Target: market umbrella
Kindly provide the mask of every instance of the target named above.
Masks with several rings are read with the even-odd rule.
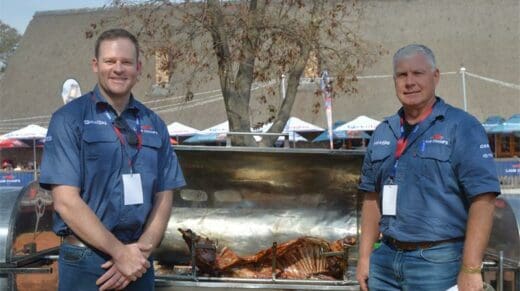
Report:
[[[229,131],[229,124],[228,120],[223,122],[205,129],[200,131],[192,136],[183,141],[183,144],[211,144],[225,141],[226,135]]]
[[[486,132],[490,133],[494,127],[501,125],[506,120],[502,117],[497,115],[493,116],[489,116],[482,124]]]
[[[283,130],[284,133],[299,132],[309,132],[324,131],[324,129],[311,123],[302,120],[296,117],[290,117],[287,122]]]
[[[199,132],[202,134],[215,133],[225,133],[229,132],[229,123],[228,121],[225,121],[223,122],[203,130]]]
[[[47,133],[47,129],[38,125],[30,124],[30,125],[14,131],[5,134],[0,137],[0,139],[11,139],[28,140],[32,140],[33,150],[34,174],[35,181],[37,177],[36,149],[36,140],[43,139],[45,138]]]
[[[28,145],[21,141],[16,139],[0,139],[0,149],[13,148],[23,148],[28,147]]]
[[[336,132],[342,131],[346,132],[347,131],[373,131],[379,125],[380,121],[373,119],[363,115],[356,117],[355,119],[340,126],[335,129]]]
[[[175,144],[181,143],[181,142],[189,137],[194,135],[200,132],[199,130],[188,126],[183,124],[179,122],[173,122],[167,126],[168,132],[170,136],[175,142]]]
[[[170,136],[176,136],[174,137],[181,136],[190,136],[198,133],[201,132],[197,129],[190,127],[178,122],[173,122],[167,126],[168,130]]]
[[[519,132],[520,134],[520,114],[516,114],[501,124],[491,128],[489,132],[494,133],[514,133]]]

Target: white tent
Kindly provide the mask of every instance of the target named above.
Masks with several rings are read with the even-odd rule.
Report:
[[[201,134],[218,133],[225,133],[229,132],[229,123],[230,122],[226,121],[201,131],[200,132]]]
[[[342,125],[334,129],[334,131],[373,131],[379,124],[381,122],[363,115],[362,115],[360,116],[359,116],[353,120]]]
[[[32,124],[22,128],[5,134],[1,136],[0,135],[0,139],[41,139],[45,138],[47,133],[47,129],[43,127],[36,125]]]
[[[36,147],[36,140],[43,139],[45,138],[47,133],[47,129],[43,127],[36,125],[32,124],[22,128],[5,134],[0,137],[0,139],[24,139],[33,141],[33,153],[34,177],[36,181],[37,176]]]
[[[295,132],[291,133],[293,134],[289,134],[288,139],[291,142],[297,142],[304,141],[308,141],[307,139]],[[277,141],[284,141],[284,136],[279,136],[281,137],[278,137]]]
[[[302,120],[296,117],[290,117],[287,122],[283,130],[284,133],[297,132],[305,132],[320,131],[324,131],[324,129],[315,125]]]
[[[188,136],[196,134],[200,132],[200,131],[194,128],[190,127],[178,122],[174,122],[167,126],[168,130],[170,136]]]

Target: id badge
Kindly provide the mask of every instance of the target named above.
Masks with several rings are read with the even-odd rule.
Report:
[[[143,203],[143,192],[142,188],[141,177],[139,173],[134,173],[132,174],[124,174],[122,175],[124,191],[123,195],[124,197],[124,205],[134,205]]]
[[[398,185],[392,184],[388,184],[390,185],[384,185],[383,189],[382,210],[382,215],[390,215],[394,216],[396,215],[397,203],[397,199]]]

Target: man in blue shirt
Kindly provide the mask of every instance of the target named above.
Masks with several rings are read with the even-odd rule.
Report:
[[[429,48],[421,45],[409,45],[397,51],[393,59],[395,91],[402,107],[397,114],[386,119],[378,126],[372,136],[364,161],[359,189],[365,192],[362,210],[362,222],[357,277],[362,290],[437,290],[446,290],[457,284],[459,290],[482,290],[481,262],[491,229],[495,198],[500,191],[493,158],[484,129],[474,117],[446,103],[434,93],[440,77],[433,54]],[[382,245],[375,250],[371,248],[382,233]]]
[[[53,114],[47,135],[41,169],[40,183],[43,188],[52,189],[55,211],[53,230],[64,239],[60,249],[59,266],[59,290],[101,290],[126,288],[130,290],[153,290],[154,280],[151,253],[160,243],[171,214],[173,190],[186,185],[175,154],[170,145],[167,129],[163,121],[153,112],[135,99],[131,92],[141,68],[138,42],[132,34],[122,29],[112,29],[102,33],[97,40],[92,67],[98,78],[98,83],[93,91],[65,105]]]

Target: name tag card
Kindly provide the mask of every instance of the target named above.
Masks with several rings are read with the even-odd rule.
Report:
[[[390,215],[395,216],[396,214],[398,185],[384,185],[383,189],[382,210],[382,214],[385,215]]]
[[[143,203],[143,192],[142,188],[141,177],[138,173],[132,174],[122,174],[124,190],[124,205],[134,205]]]

